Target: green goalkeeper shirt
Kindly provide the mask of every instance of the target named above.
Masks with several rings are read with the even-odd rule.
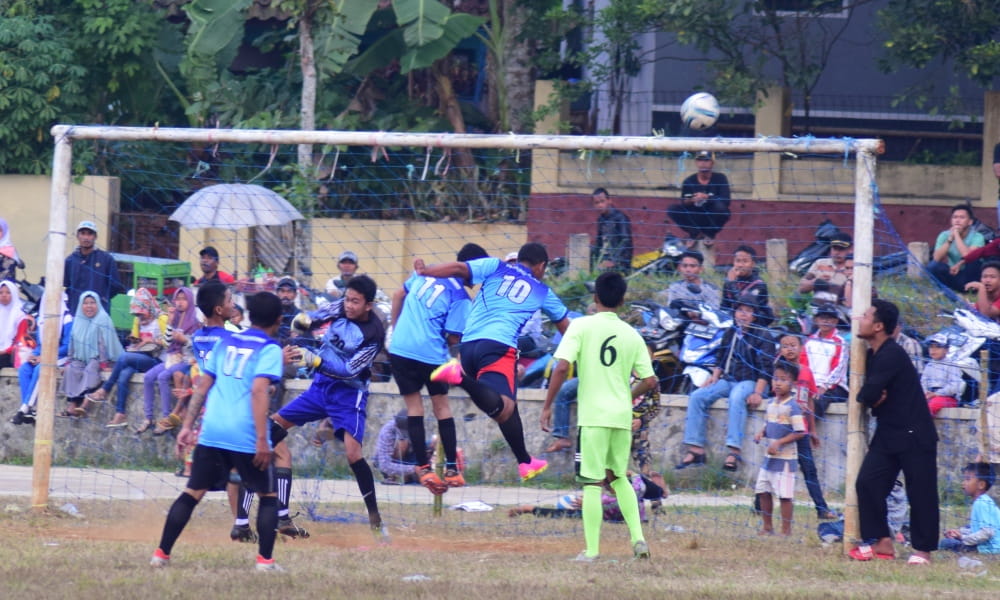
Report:
[[[633,371],[640,380],[654,375],[650,358],[644,341],[636,331],[612,312],[600,312],[594,315],[574,319],[569,325],[555,354],[555,358],[577,363],[579,378],[578,399],[578,426],[595,426],[630,430],[632,422],[632,396],[629,381]]]

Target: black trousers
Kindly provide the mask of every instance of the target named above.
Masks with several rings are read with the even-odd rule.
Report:
[[[718,200],[709,200],[702,207],[689,204],[678,203],[669,207],[667,211],[669,218],[691,238],[696,239],[700,237],[706,237],[714,239],[730,218],[730,212],[725,202]]]
[[[939,504],[937,482],[936,444],[918,443],[914,440],[903,440],[899,443],[889,444],[881,443],[878,431],[858,473],[855,486],[858,498],[861,539],[867,542],[891,536],[887,520],[887,509],[886,500],[900,471],[904,474],[907,498],[910,505],[910,526],[912,547],[916,550],[930,552],[937,549],[939,537]]]

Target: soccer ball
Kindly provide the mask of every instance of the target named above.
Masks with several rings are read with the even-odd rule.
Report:
[[[716,123],[720,113],[720,107],[717,99],[711,94],[704,92],[699,92],[688,97],[681,106],[680,113],[683,124],[691,129],[698,130],[707,129]]]

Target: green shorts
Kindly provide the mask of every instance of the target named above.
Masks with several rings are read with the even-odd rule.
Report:
[[[607,470],[611,471],[616,477],[625,477],[631,452],[632,432],[627,429],[619,429],[604,427],[584,426],[579,428],[579,462],[577,470],[577,480],[584,483],[598,482],[605,479]]]

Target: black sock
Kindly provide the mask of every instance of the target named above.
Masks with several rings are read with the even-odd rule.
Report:
[[[241,483],[239,487],[237,502],[236,522],[241,525],[249,523],[249,512],[254,496],[254,492],[249,490]]]
[[[381,525],[381,518],[379,513],[375,491],[373,474],[366,460],[363,458],[355,462],[350,464],[367,509],[370,521],[372,525]]]
[[[279,467],[275,469],[275,479],[277,495],[277,513],[279,518],[287,517],[289,513],[289,501],[292,478],[292,472],[290,468]]]
[[[516,406],[514,411],[508,420],[498,426],[500,430],[519,463],[530,463],[532,459],[526,448],[522,424],[518,409]]]
[[[422,466],[428,464],[427,452],[425,438],[426,435],[424,423],[424,417],[422,416],[408,416],[407,421],[407,428],[411,444],[415,459],[416,466]]]
[[[168,513],[164,526],[159,547],[162,552],[169,556],[172,550],[172,547],[189,521],[194,508],[200,502],[189,494],[182,492],[172,505]]]
[[[270,496],[260,498],[257,519],[259,551],[260,556],[268,560],[272,558],[273,550],[277,534],[277,530],[278,518],[277,513],[278,501],[276,497]]]
[[[486,385],[463,374],[460,387],[467,392],[474,404],[488,416],[492,418],[501,412],[503,408],[503,401],[500,394]]]
[[[445,455],[447,468],[457,468],[457,438],[454,418],[446,418],[438,421],[438,429]]]

